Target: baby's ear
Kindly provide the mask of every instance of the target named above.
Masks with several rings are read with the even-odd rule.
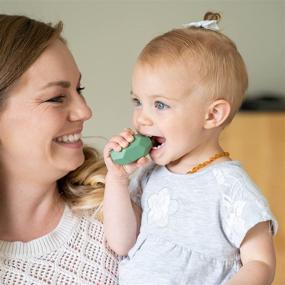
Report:
[[[209,129],[221,126],[226,120],[228,117],[230,113],[231,109],[229,102],[223,99],[218,99],[210,104],[207,110],[205,118],[205,122],[204,127],[205,129]]]

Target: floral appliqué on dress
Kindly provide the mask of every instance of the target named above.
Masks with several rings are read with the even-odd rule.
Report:
[[[222,196],[223,202],[225,206],[227,219],[226,217],[227,224],[227,228],[225,230],[230,236],[231,232],[231,230],[230,232],[231,227],[239,227],[235,229],[238,232],[243,232],[246,226],[245,223],[244,216],[244,212],[246,207],[247,201],[243,200],[241,196],[238,195],[239,191],[235,192],[237,193],[231,193],[231,192],[227,194],[223,193]],[[221,185],[227,186],[231,185],[227,181],[226,177],[230,175],[230,171],[226,169],[220,170],[222,169],[218,169],[213,171],[218,183]]]
[[[167,226],[169,219],[169,215],[174,214],[178,209],[178,203],[176,200],[172,199],[171,198],[169,191],[167,188],[162,188],[158,193],[154,194],[151,195],[148,199],[148,206],[149,208],[147,218],[149,224],[152,224],[160,227],[164,227]]]

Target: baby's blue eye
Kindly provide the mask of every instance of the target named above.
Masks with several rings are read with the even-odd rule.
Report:
[[[132,103],[133,101],[134,106],[136,106],[136,107],[141,105],[141,104],[140,100],[136,98],[132,98]]]
[[[164,110],[169,108],[170,107],[166,104],[160,101],[156,101],[155,104],[155,108],[157,108],[159,110]]]

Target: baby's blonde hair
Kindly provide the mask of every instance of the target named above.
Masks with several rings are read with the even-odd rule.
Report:
[[[194,62],[199,62],[199,68],[198,73],[201,79],[201,83],[211,99],[225,99],[231,104],[231,112],[227,121],[230,121],[238,110],[242,102],[246,90],[248,86],[248,78],[245,64],[234,42],[220,32],[200,27],[190,27],[188,28],[180,28],[172,30],[153,39],[147,44],[141,52],[138,58],[138,63],[153,66],[159,65],[161,63],[173,64],[182,63],[189,67]],[[203,20],[215,20],[219,21],[221,17],[219,13],[206,12]]]
[[[104,190],[105,184],[105,177],[107,170],[104,162],[97,151],[93,148],[86,146],[84,148],[85,162],[76,170],[71,172],[66,176],[59,180],[59,188],[63,198],[73,211],[79,214],[91,214],[95,216],[99,221],[103,222],[103,213],[102,209],[103,205]]]

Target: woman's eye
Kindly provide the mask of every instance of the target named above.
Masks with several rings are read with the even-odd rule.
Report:
[[[156,101],[155,104],[155,108],[158,108],[156,109],[161,110],[167,109],[170,107],[168,105],[160,101]]]
[[[83,92],[82,91],[86,88],[84,87],[79,86],[77,89],[77,93],[80,95],[83,95]]]
[[[63,103],[66,97],[67,96],[61,95],[60,96],[56,96],[51,98],[46,101],[46,102],[57,103]]]
[[[140,100],[136,98],[132,98],[132,101],[133,103],[136,107],[141,105],[141,104]]]

